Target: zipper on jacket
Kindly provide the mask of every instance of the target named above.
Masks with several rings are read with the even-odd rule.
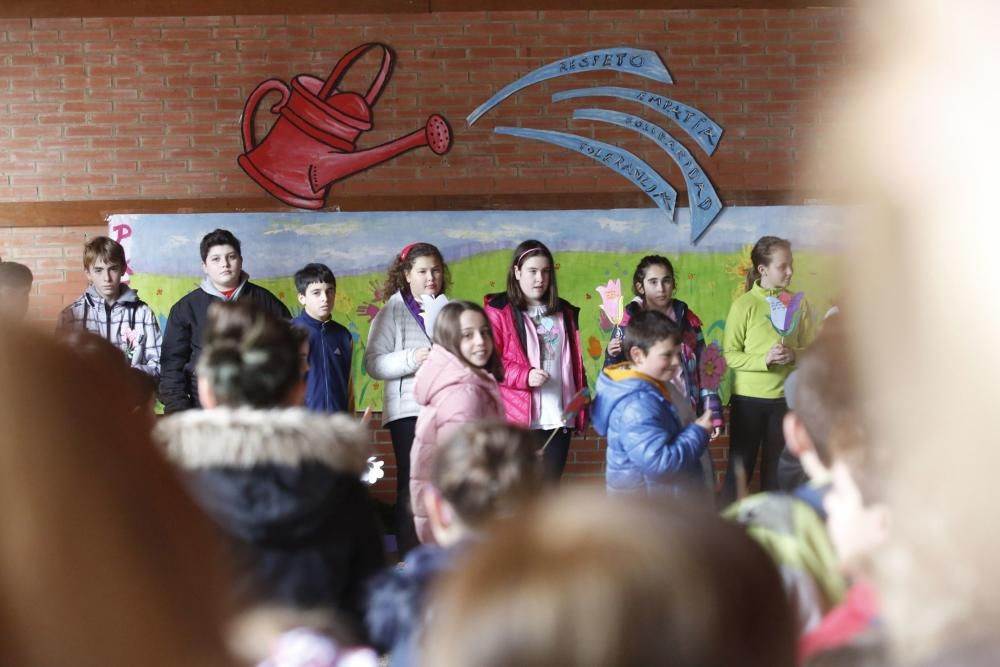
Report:
[[[103,304],[106,317],[106,340],[111,341],[111,318],[113,306],[109,306],[105,301]]]

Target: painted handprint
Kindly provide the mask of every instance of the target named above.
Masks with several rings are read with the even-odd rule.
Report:
[[[359,305],[356,309],[356,314],[360,317],[367,317],[370,323],[381,309],[373,303],[366,303],[368,304]]]

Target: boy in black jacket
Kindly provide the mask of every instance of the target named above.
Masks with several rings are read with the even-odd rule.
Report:
[[[160,398],[167,414],[200,407],[195,369],[201,352],[203,333],[209,305],[216,301],[251,301],[276,317],[288,320],[291,316],[287,308],[268,290],[249,282],[249,275],[243,271],[240,241],[228,230],[216,229],[202,238],[200,248],[205,278],[199,287],[183,297],[171,308],[163,336],[161,358]]]

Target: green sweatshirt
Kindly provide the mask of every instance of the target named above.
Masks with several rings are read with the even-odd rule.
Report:
[[[733,394],[758,398],[780,398],[784,396],[784,381],[795,365],[773,365],[769,367],[765,361],[768,351],[782,340],[771,324],[768,296],[776,296],[784,290],[778,289],[764,290],[757,281],[750,291],[739,297],[732,305],[727,318],[724,335],[723,352],[727,364],[734,372]],[[812,325],[808,303],[803,299],[801,320],[795,331],[783,341],[786,346],[793,348],[797,357],[812,339]]]

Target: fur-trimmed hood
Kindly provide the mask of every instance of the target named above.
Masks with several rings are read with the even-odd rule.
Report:
[[[190,410],[161,419],[155,430],[155,436],[168,458],[185,470],[219,467],[243,469],[271,465],[295,467],[307,462],[320,463],[333,471],[361,475],[366,468],[369,451],[368,437],[358,421],[342,414],[326,415],[299,408],[268,410],[218,408],[211,410]]]
[[[325,415],[300,408],[267,410],[221,408],[201,411],[188,411],[162,419],[154,434],[169,458],[184,471],[192,495],[226,533],[241,542],[258,545],[282,545],[286,548],[328,540],[347,515],[359,512],[358,503],[368,504],[367,492],[359,477],[366,468],[368,450],[364,429],[357,421],[345,415]]]
[[[384,565],[381,529],[360,473],[366,468],[368,436],[359,422],[345,415],[326,415],[299,408],[274,410],[224,409],[185,412],[162,419],[154,434],[169,458],[182,469],[193,497],[232,542],[246,568],[238,590],[272,602],[303,608],[329,607],[340,612],[360,630],[364,581]]]

